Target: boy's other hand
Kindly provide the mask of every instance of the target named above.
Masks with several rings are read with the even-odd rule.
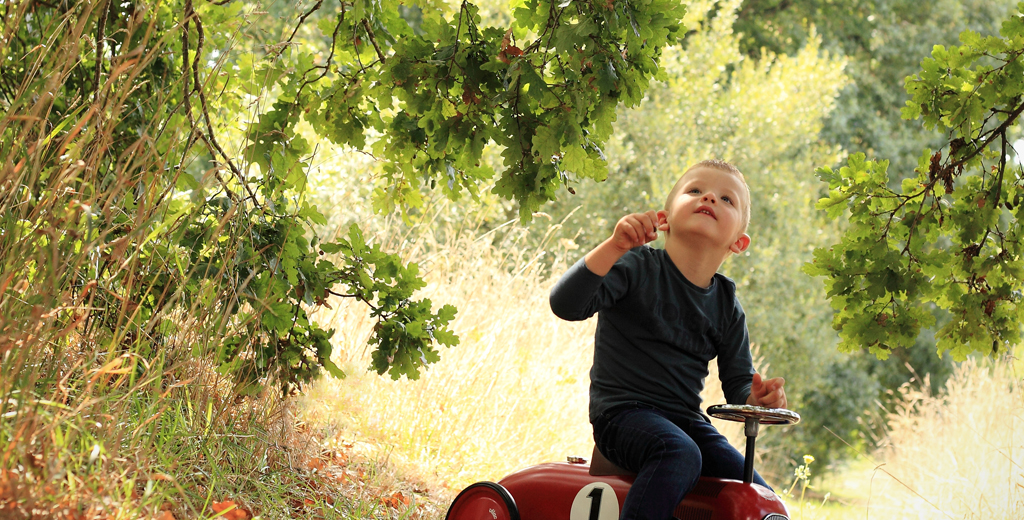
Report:
[[[754,373],[750,394],[746,404],[771,408],[787,408],[787,401],[784,389],[785,380],[781,377],[763,380],[759,373]]]
[[[624,252],[657,239],[658,219],[656,212],[652,210],[644,213],[635,213],[624,216],[617,223],[610,241],[618,249]]]

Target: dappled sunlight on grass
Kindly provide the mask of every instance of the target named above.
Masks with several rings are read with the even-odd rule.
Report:
[[[365,343],[373,323],[364,307],[339,301],[330,322],[337,331],[335,360],[349,373],[348,379],[323,381],[311,389],[304,402],[306,419],[315,422],[334,422],[356,434],[370,436],[395,446],[394,458],[402,458],[456,488],[478,480],[496,480],[526,465],[564,459],[568,455],[590,456],[593,434],[587,417],[589,370],[592,361],[595,318],[581,323],[562,322],[551,313],[547,299],[553,281],[542,275],[537,252],[513,255],[495,245],[491,235],[476,238],[474,233],[454,233],[455,238],[443,244],[412,242],[411,249],[419,251],[429,284],[422,294],[436,302],[452,303],[460,309],[453,327],[461,337],[461,345],[442,352],[442,360],[423,372],[419,381],[395,380],[366,372],[370,355]],[[712,403],[723,401],[714,372],[704,399]],[[566,253],[564,249],[557,254],[571,262],[579,251]],[[728,424],[723,426],[735,438],[739,427]],[[504,235],[506,241],[518,232],[513,226]],[[564,262],[552,270],[560,274],[566,267]]]
[[[370,355],[365,343],[372,324],[365,307],[339,302],[331,326],[338,329],[336,361],[349,373],[348,379],[324,381],[308,392],[306,413],[320,420],[336,420],[357,431],[394,444],[401,456],[459,485],[476,480],[495,479],[522,465],[589,452],[590,428],[587,419],[587,371],[592,353],[593,323],[567,323],[554,318],[548,307],[545,281],[529,258],[505,259],[485,240],[460,239],[424,262],[430,284],[423,296],[456,305],[460,310],[452,326],[461,337],[461,345],[443,352],[441,361],[425,370],[418,381],[396,380],[366,372]]]

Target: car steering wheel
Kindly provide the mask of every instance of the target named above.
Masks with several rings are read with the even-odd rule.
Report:
[[[782,424],[786,425],[798,423],[801,419],[799,414],[791,410],[779,408],[769,408],[751,405],[741,405],[726,404],[707,407],[707,413],[713,417],[724,420],[739,422],[745,422],[750,418],[757,419],[758,423],[768,425],[777,425]]]
[[[752,482],[754,470],[753,465],[755,445],[755,440],[759,430],[759,425],[795,424],[800,421],[800,415],[788,409],[770,408],[745,404],[741,405],[726,404],[707,407],[707,413],[713,417],[720,419],[745,423],[744,431],[746,438],[746,447],[743,480],[748,484]]]

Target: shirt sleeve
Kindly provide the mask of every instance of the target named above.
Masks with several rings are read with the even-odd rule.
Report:
[[[753,368],[749,345],[749,341],[744,312],[738,301],[735,301],[735,308],[733,318],[723,337],[722,348],[719,353],[718,360],[719,376],[726,401],[731,404],[745,404],[749,396],[752,383]]]
[[[635,250],[623,256],[604,277],[591,272],[582,258],[571,267],[556,283],[549,296],[549,302],[554,315],[568,321],[581,321],[589,318],[599,311],[612,305],[628,293],[631,283],[631,273],[635,272],[636,257]]]

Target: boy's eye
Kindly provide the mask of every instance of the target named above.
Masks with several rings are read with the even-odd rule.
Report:
[[[722,200],[730,204],[732,204],[732,201],[730,197],[728,196],[722,196],[721,199]]]
[[[691,188],[689,191],[689,193],[700,193],[700,189],[696,188]]]

